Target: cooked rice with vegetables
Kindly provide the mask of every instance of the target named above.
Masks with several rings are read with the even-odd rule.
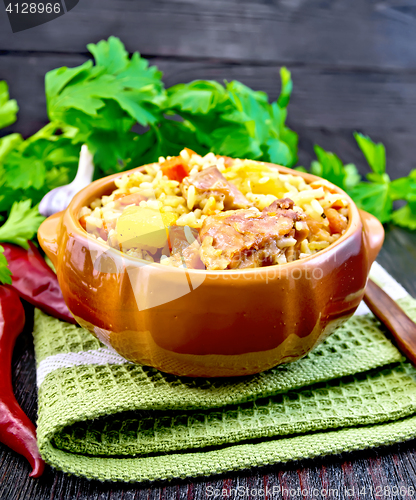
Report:
[[[213,270],[240,269],[283,264],[312,255],[333,243],[345,232],[348,224],[348,198],[332,189],[323,178],[308,184],[302,176],[279,173],[275,168],[260,162],[215,156],[212,152],[203,157],[186,148],[176,157],[160,158],[158,163],[145,166],[142,171],[124,175],[115,180],[116,189],[108,196],[103,196],[80,210],[79,220],[85,230],[99,240],[131,256],[168,266]]]

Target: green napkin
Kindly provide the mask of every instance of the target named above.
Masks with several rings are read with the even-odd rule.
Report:
[[[200,476],[388,444],[412,438],[416,435],[416,371],[383,334],[383,328],[372,315],[355,316],[306,357],[301,360],[252,376],[228,379],[194,379],[168,375],[151,368],[129,363],[103,345],[85,330],[50,317],[37,310],[35,314],[34,336],[39,392],[38,442],[42,456],[51,466],[69,473],[101,480],[134,482]],[[400,304],[412,318],[416,320],[416,301],[407,295],[398,300]]]

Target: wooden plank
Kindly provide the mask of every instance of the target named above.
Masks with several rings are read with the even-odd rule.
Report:
[[[30,54],[32,55],[18,55],[10,56],[0,55],[0,80],[6,80],[9,86],[9,90],[11,97],[17,100],[20,108],[17,122],[11,126],[1,131],[1,135],[14,131],[19,132],[26,136],[32,135],[34,133],[47,123],[46,103],[44,85],[44,79],[46,72],[58,67],[66,65],[72,67],[82,64],[87,58],[77,55],[67,55],[63,58],[57,55],[49,56]]]
[[[416,68],[416,53],[414,49],[416,42],[415,18],[412,0],[408,9],[403,9],[401,1],[393,0],[388,2],[361,0],[323,2],[319,0],[301,1],[254,2],[247,0],[160,0],[156,2],[149,0],[117,0],[117,8],[112,0],[91,0],[81,2],[67,14],[53,21],[26,31],[12,34],[4,11],[0,9],[0,46],[2,50],[18,50],[72,53],[85,51],[86,44],[97,41],[112,34],[121,38],[130,51],[139,50],[144,54],[186,58],[190,57],[227,59],[233,61],[272,62],[291,64],[308,64],[366,68],[393,68],[407,71]]]
[[[416,75],[405,74],[401,76],[351,70],[328,70],[308,66],[293,68],[294,90],[289,109],[288,123],[300,135],[299,163],[308,166],[314,157],[313,145],[318,144],[337,153],[344,161],[356,163],[362,173],[366,173],[368,169],[361,153],[357,147],[352,135],[354,130],[360,130],[386,145],[389,172],[393,178],[408,174],[411,169],[416,167],[415,141],[416,123],[413,118],[416,114]],[[32,134],[47,122],[44,92],[44,76],[47,71],[63,65],[76,66],[85,61],[87,57],[80,55],[56,55],[33,54],[27,55],[0,55],[0,78],[8,81],[12,97],[17,99],[20,109],[18,122],[2,132],[18,131],[27,136]],[[168,86],[197,79],[214,79],[219,81],[237,79],[257,90],[267,91],[271,99],[276,99],[280,88],[279,65],[231,65],[219,62],[177,61],[159,57],[151,59],[151,64],[157,65],[164,73],[164,83]]]
[[[397,281],[399,281],[410,294],[416,297],[416,281],[414,273],[416,258],[416,232],[390,225],[385,226],[386,234],[385,242],[377,260]]]

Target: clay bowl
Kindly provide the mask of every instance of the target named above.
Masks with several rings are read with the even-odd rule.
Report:
[[[243,270],[212,271],[171,268],[127,256],[88,235],[78,222],[80,208],[115,189],[114,181],[120,173],[93,182],[75,196],[66,210],[50,217],[43,222],[38,233],[40,244],[54,264],[65,301],[78,323],[128,360],[154,367],[164,372],[183,376],[204,377],[240,376],[261,372],[279,364],[295,361],[306,355],[352,315],[363,297],[370,268],[382,245],[384,237],[383,227],[375,217],[361,210],[350,200],[348,228],[338,241],[313,256],[282,265]],[[319,178],[310,174],[297,173],[310,182]],[[295,173],[290,169],[274,165],[282,173]],[[341,189],[332,185],[333,190],[344,193]]]

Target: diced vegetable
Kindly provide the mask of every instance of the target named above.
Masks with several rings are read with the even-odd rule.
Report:
[[[118,219],[116,228],[118,236],[118,240],[124,250],[134,247],[150,247],[163,248],[167,243],[167,229],[160,211],[148,207],[132,206],[126,208]]]
[[[189,175],[189,173],[180,156],[174,157],[164,162],[161,167],[163,174],[167,176],[170,180],[174,180],[180,182]]]

